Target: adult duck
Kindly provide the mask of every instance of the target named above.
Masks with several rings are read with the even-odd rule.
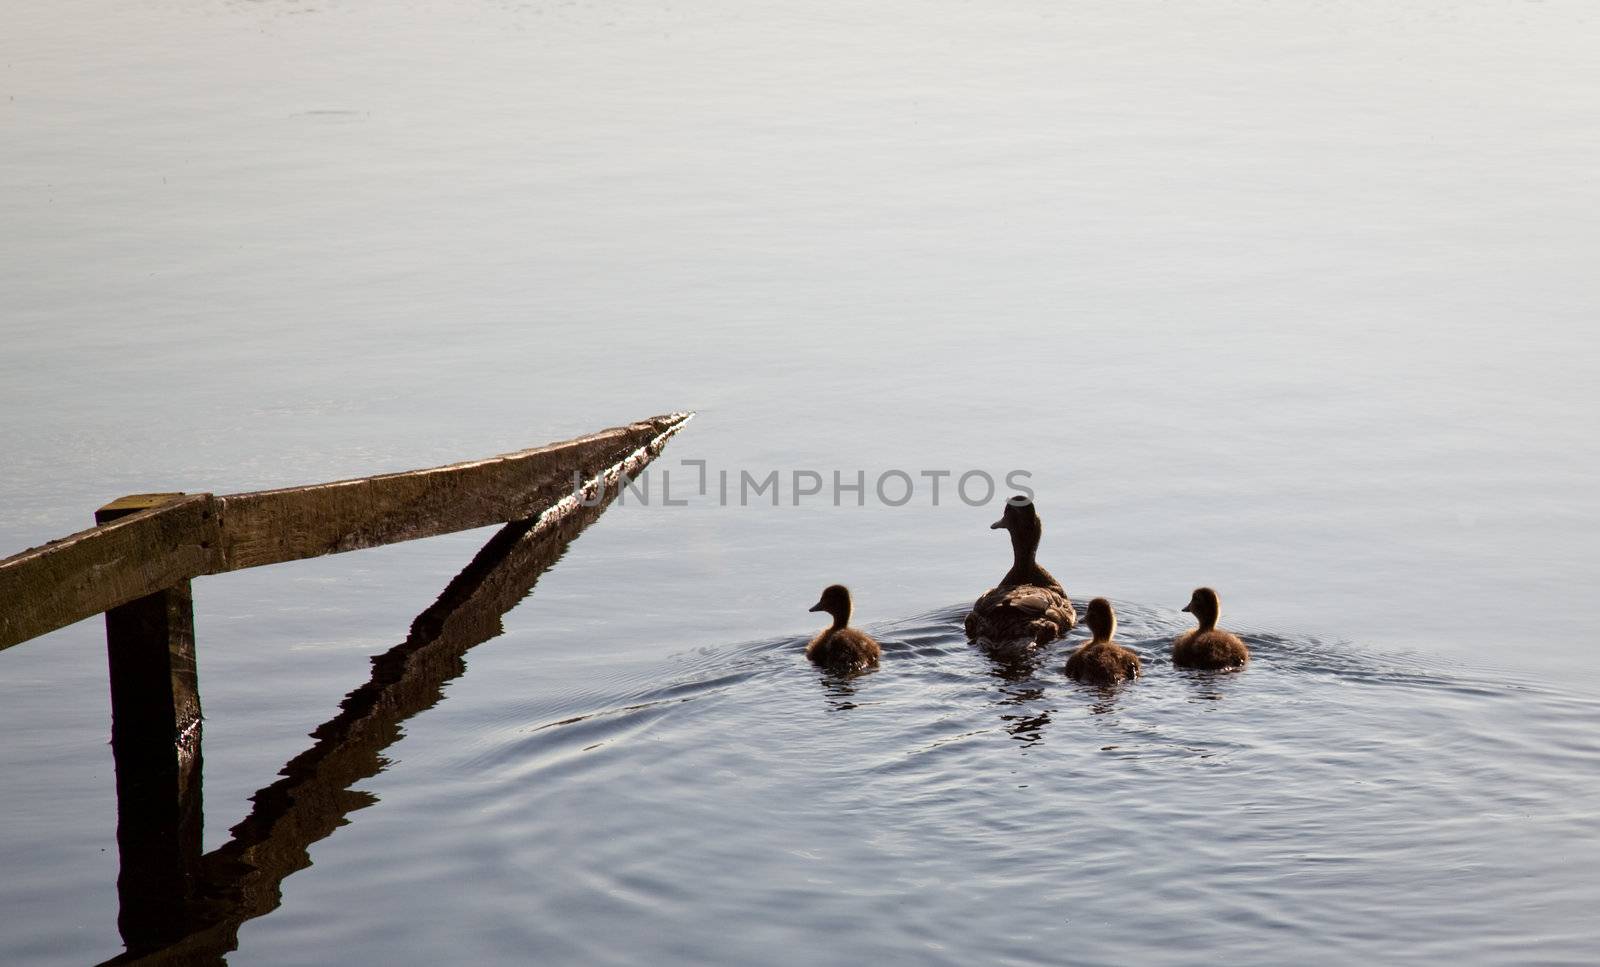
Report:
[[[1036,555],[1042,532],[1042,524],[1031,499],[1014,497],[1007,501],[1002,517],[990,528],[1008,530],[1015,562],[998,586],[984,593],[975,603],[965,622],[968,639],[1003,648],[1027,648],[1048,643],[1065,635],[1076,623],[1076,612],[1062,585],[1037,563]]]
[[[1250,660],[1249,650],[1239,637],[1216,627],[1220,611],[1220,602],[1216,591],[1208,587],[1194,589],[1189,604],[1182,609],[1193,614],[1198,622],[1198,628],[1179,634],[1173,641],[1172,659],[1174,666],[1198,669],[1224,669],[1241,667]]]

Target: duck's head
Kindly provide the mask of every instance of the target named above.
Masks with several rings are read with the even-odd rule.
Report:
[[[1005,529],[1016,535],[1037,537],[1042,532],[1042,524],[1033,502],[1028,498],[1019,495],[1009,498],[1006,502],[1001,518],[991,525],[991,529]]]
[[[1202,627],[1210,628],[1214,626],[1218,618],[1220,610],[1220,603],[1216,591],[1208,587],[1200,587],[1193,591],[1190,601],[1182,610],[1195,615]]]
[[[824,589],[818,602],[808,610],[812,612],[826,612],[834,618],[835,627],[842,627],[848,623],[852,610],[852,600],[848,588],[842,585],[835,584]]]
[[[1113,607],[1107,599],[1096,597],[1088,603],[1085,621],[1092,633],[1094,641],[1109,641],[1114,635],[1116,627],[1116,619]]]

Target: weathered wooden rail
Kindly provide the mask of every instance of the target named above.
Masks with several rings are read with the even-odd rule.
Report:
[[[209,494],[153,494],[128,496],[99,510],[97,526],[0,561],[0,650],[56,629],[202,576],[387,544],[534,517],[572,489],[574,479],[592,478],[656,437],[676,431],[691,415],[670,414],[547,446],[449,466],[300,487],[221,496]]]
[[[548,446],[457,465],[295,488],[227,496],[172,494],[134,495],[98,510],[98,526],[0,562],[0,649],[105,611],[112,696],[112,743],[118,791],[119,927],[129,950],[117,962],[220,963],[240,922],[275,908],[281,879],[307,863],[303,850],[337,826],[351,807],[348,786],[378,770],[376,750],[392,742],[399,722],[436,701],[443,682],[460,673],[464,650],[498,633],[498,621],[616,493],[615,479],[647,465],[692,414],[665,415]],[[499,524],[507,524],[416,623],[407,641],[374,661],[373,680],[347,697],[341,715],[314,732],[319,744],[284,768],[285,779],[257,794],[257,808],[223,848],[201,856],[200,714],[190,582],[195,577]],[[601,498],[586,506],[578,494]]]

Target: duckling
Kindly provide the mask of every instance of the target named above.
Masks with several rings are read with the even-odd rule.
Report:
[[[1132,651],[1112,641],[1116,626],[1116,618],[1111,603],[1105,598],[1095,598],[1088,604],[1085,619],[1093,635],[1092,640],[1078,648],[1069,658],[1065,667],[1065,673],[1076,681],[1098,684],[1111,684],[1141,676],[1142,668],[1140,658]]]
[[[1013,548],[1014,565],[997,586],[984,594],[976,601],[965,622],[966,634],[970,640],[1005,646],[1046,644],[1065,635],[1076,624],[1076,611],[1061,584],[1039,565],[1035,558],[1042,531],[1040,519],[1031,500],[1018,496],[1008,500],[1001,518],[990,529],[1008,529]]]
[[[881,652],[878,644],[871,636],[847,626],[853,609],[850,592],[845,586],[836,584],[825,588],[817,604],[810,608],[810,612],[828,612],[833,618],[833,623],[813,638],[806,648],[806,655],[812,661],[832,671],[840,673],[856,671],[877,665]]]
[[[1216,627],[1220,609],[1218,594],[1210,587],[1200,587],[1193,592],[1190,603],[1181,610],[1194,614],[1199,623],[1198,628],[1180,634],[1174,638],[1172,656],[1173,666],[1202,669],[1221,669],[1241,667],[1250,660],[1249,650],[1239,637]]]

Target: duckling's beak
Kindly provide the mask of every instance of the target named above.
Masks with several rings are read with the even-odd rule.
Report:
[[[1181,610],[1184,612],[1193,613],[1192,601],[1191,603],[1184,606]]]
[[[1004,517],[1003,517],[992,524],[991,524],[989,529],[1004,529],[1006,526],[1006,522]]]
[[[808,609],[808,612],[820,612],[826,610],[823,603],[820,600],[817,604]]]

